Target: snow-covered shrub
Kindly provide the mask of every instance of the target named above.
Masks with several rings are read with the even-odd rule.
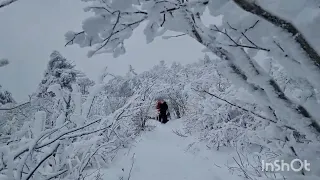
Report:
[[[69,92],[69,96],[63,94],[68,92],[62,90],[59,84],[49,86],[48,91],[54,92],[55,96],[55,103],[62,107],[62,111],[54,111],[57,113],[53,126],[48,125],[48,120],[54,116],[48,117],[45,111],[40,111],[36,112],[33,121],[26,121],[23,126],[19,130],[4,141],[1,146],[1,152],[3,156],[0,165],[0,171],[2,175],[9,178],[13,177],[16,179],[46,179],[50,178],[69,179],[77,179],[85,176],[85,170],[92,168],[99,168],[106,167],[119,148],[127,145],[128,139],[132,138],[130,133],[126,127],[130,125],[128,122],[122,122],[123,114],[121,110],[125,111],[130,104],[116,111],[108,116],[100,117],[88,116],[93,101],[92,100],[102,89],[103,85],[97,84],[89,94],[84,103],[81,103],[81,96],[80,89],[75,83],[73,86],[73,91]],[[63,101],[64,97],[72,97],[70,101]],[[59,105],[60,102],[65,103]]]

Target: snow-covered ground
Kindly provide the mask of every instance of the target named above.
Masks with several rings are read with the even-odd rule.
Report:
[[[242,178],[230,173],[227,167],[228,162],[233,163],[231,151],[214,151],[209,149],[192,136],[186,137],[179,136],[172,131],[177,131],[183,127],[182,120],[173,120],[164,125],[150,119],[149,124],[156,126],[154,130],[145,133],[140,136],[134,144],[132,148],[129,148],[119,154],[110,168],[104,170],[100,170],[103,179],[115,180],[118,179],[143,180],[198,180],[237,180]],[[94,179],[95,172],[93,175],[88,177],[88,179]]]

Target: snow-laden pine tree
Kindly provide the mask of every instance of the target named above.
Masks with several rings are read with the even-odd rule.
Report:
[[[0,59],[0,67],[2,67],[8,65],[9,63],[8,59]]]
[[[1,85],[0,86],[0,120],[1,118],[0,125],[0,136],[4,135],[5,134],[11,134],[13,129],[15,128],[14,125],[15,124],[12,113],[7,111],[16,105],[16,102],[12,96],[13,95],[9,92],[5,90],[4,91]],[[8,125],[8,120],[10,119],[11,120]]]
[[[46,127],[53,127],[57,118],[61,113],[68,115],[73,109],[73,104],[71,100],[72,86],[75,83],[79,85],[81,94],[86,95],[89,93],[89,88],[93,86],[94,82],[84,75],[85,74],[75,69],[75,66],[58,52],[53,50],[42,80],[39,84],[38,88],[36,92],[30,95],[29,102],[24,103],[20,104],[15,104],[2,109],[1,114],[4,119],[2,129],[3,133],[8,134],[13,134],[17,130],[23,127],[23,123],[30,121],[30,119],[34,119],[34,116],[37,111],[45,111],[47,116],[46,121]],[[6,91],[0,93],[0,97],[5,98],[0,102],[7,101],[5,102],[12,101],[10,94]],[[62,87],[60,94],[54,94],[54,92],[49,89],[52,86],[58,86]],[[56,101],[57,99],[53,97],[61,95],[65,98],[61,101]]]
[[[72,83],[76,83],[76,77],[80,75],[82,75],[82,73],[74,68],[75,66],[58,52],[59,51],[53,51],[50,56],[50,59],[48,63],[47,68],[45,71],[43,79],[39,85],[38,92],[38,97],[42,97],[49,94],[48,93],[47,91],[50,85],[55,84],[59,84],[63,90],[70,91],[71,93],[72,89]]]
[[[13,98],[11,93],[6,90],[3,90],[2,86],[0,84],[0,104],[3,105],[9,103],[15,103],[14,99]],[[0,67],[3,67],[9,64],[9,63],[8,59],[0,59]]]
[[[14,98],[13,98],[11,93],[9,91],[5,90],[4,91],[1,85],[0,86],[0,104],[3,105],[9,103],[15,103],[15,102]]]

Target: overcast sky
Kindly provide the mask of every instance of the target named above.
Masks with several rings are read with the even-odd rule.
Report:
[[[142,72],[150,68],[163,59],[168,65],[175,61],[185,64],[196,61],[204,55],[200,51],[204,48],[189,37],[183,37],[166,40],[159,38],[150,44],[146,44],[146,41],[142,31],[144,27],[140,27],[126,43],[127,53],[114,60],[111,54],[104,54],[88,58],[86,56],[88,49],[81,48],[77,46],[72,46],[64,47],[64,35],[68,30],[72,30],[76,31],[81,30],[82,21],[91,14],[83,12],[83,7],[86,5],[79,0],[21,0],[8,7],[0,9],[0,58],[7,58],[11,61],[9,65],[0,69],[0,83],[3,87],[11,92],[16,100],[21,101],[27,100],[27,95],[35,91],[39,82],[43,77],[43,73],[49,59],[49,55],[53,50],[57,50],[68,59],[75,62],[77,68],[83,71],[92,79],[96,80],[98,75],[105,66],[108,66],[109,71],[116,74],[124,74],[128,69],[128,65],[131,64],[137,72]]]

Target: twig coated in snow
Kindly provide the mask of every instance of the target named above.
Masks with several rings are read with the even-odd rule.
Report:
[[[214,163],[213,163],[216,167],[221,168],[222,168],[222,167]]]
[[[232,47],[239,47],[252,49],[256,49],[265,51],[269,52],[271,50],[269,49],[268,49],[261,47],[258,46],[246,36],[244,32],[239,33],[252,45],[239,44],[238,41],[240,40],[234,40],[229,34],[225,28],[224,31],[219,29],[216,25],[214,25],[215,29],[210,29],[212,30],[220,33],[225,35],[230,41],[232,41],[233,44],[224,44],[224,45]],[[237,31],[237,29],[233,28],[229,23],[230,28],[233,30]]]
[[[180,132],[181,131],[176,130],[172,130],[173,133],[181,137],[189,137],[185,135]]]
[[[9,110],[13,110],[21,107],[25,105],[30,104],[30,102],[26,102],[26,103],[21,104],[11,108],[0,108],[0,111],[4,110],[2,111]]]
[[[38,164],[28,175],[25,180],[29,180],[37,169],[40,167],[43,162],[56,152],[56,151],[60,145],[60,143],[57,143],[57,144],[54,149],[43,158]]]
[[[132,157],[132,162],[131,167],[129,172],[128,179],[126,180],[130,180],[131,176],[131,174],[134,164],[135,160],[134,162],[135,157],[134,159],[135,155],[135,152]]]
[[[57,177],[58,176],[68,171],[67,169],[60,171],[56,173],[55,174],[48,177],[47,178],[46,180],[50,180]]]
[[[244,111],[251,113],[256,116],[266,120],[270,121],[274,123],[276,123],[276,121],[265,117],[261,115],[249,110],[242,107],[238,105],[236,105],[230,102],[215,95],[211,93],[204,90],[200,91],[201,90],[197,90],[193,88],[192,89],[198,92],[202,92],[210,95],[229,104],[230,105],[238,108]]]
[[[213,94],[204,90],[203,91],[197,90],[193,88],[192,89],[198,92],[202,92],[210,95],[214,97],[227,103],[232,106],[236,107],[246,112],[248,112],[262,119],[269,121],[273,123],[277,123],[278,122],[272,119],[270,119],[259,114],[244,108],[238,105],[232,103]],[[288,129],[296,131],[296,129],[290,126],[284,125],[283,126],[283,127],[288,128]]]
[[[182,34],[171,36],[163,36],[162,39],[168,39],[172,38],[179,37],[187,35],[187,34],[184,33]]]
[[[2,8],[11,4],[17,1],[18,0],[7,0],[5,1],[0,3],[0,8]]]

